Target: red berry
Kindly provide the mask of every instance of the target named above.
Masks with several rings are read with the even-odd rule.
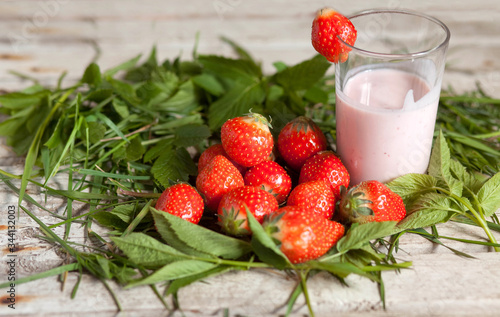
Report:
[[[342,220],[346,222],[353,223],[380,222],[385,221],[401,221],[406,215],[406,210],[402,198],[385,185],[375,180],[364,181],[352,188],[346,193],[342,195],[339,206],[339,215]]]
[[[244,174],[246,170],[246,168],[241,166],[235,162],[230,159],[230,158],[224,150],[222,144],[216,144],[209,146],[207,149],[202,152],[198,161],[198,172],[202,172],[201,171],[215,156],[220,155],[224,156],[230,160],[240,172],[240,173]]]
[[[287,206],[279,209],[265,220],[263,226],[266,231],[270,233],[271,237],[280,242],[280,249],[287,257],[291,263],[302,263],[320,257],[330,250],[343,235],[345,229],[340,223],[326,219],[322,216],[313,212],[309,212],[302,207],[296,206]]]
[[[221,155],[218,155],[210,161],[197,176],[196,183],[196,187],[203,197],[207,208],[212,211],[216,211],[223,195],[232,189],[239,187],[244,186],[244,181],[242,175],[238,170],[228,159]]]
[[[299,183],[303,183],[316,180],[325,180],[331,187],[337,201],[340,197],[340,186],[348,187],[350,180],[349,173],[339,158],[331,151],[321,151],[308,159],[305,163],[300,172]]]
[[[157,201],[155,207],[156,209],[164,211],[186,220],[195,224],[199,222],[202,216],[204,208],[204,204],[203,199],[199,193],[191,185],[184,183],[178,183],[165,189]]]
[[[346,61],[351,48],[342,43],[337,37],[339,37],[344,42],[352,46],[354,45],[357,36],[357,32],[350,20],[341,14],[330,8],[326,8],[319,10],[312,24],[311,42],[313,46],[318,53],[326,57],[329,61],[334,63]]]
[[[225,232],[232,235],[242,235],[251,233],[248,224],[246,210],[248,209],[252,214],[256,220],[262,223],[264,216],[278,210],[278,204],[274,196],[264,190],[251,186],[244,186],[232,190],[225,194],[220,202],[218,209],[219,223]]]
[[[302,116],[300,116],[286,124],[279,134],[277,144],[280,154],[287,164],[289,166],[298,172],[308,158],[320,151],[326,150],[327,146],[326,137],[317,125],[312,119]]]
[[[221,128],[221,141],[224,149],[230,158],[239,164],[245,167],[249,167],[254,166],[268,159],[272,151],[274,142],[273,137],[269,129],[270,124],[261,114],[252,113],[248,115],[227,120]]]
[[[333,216],[336,200],[329,184],[322,180],[312,181],[299,184],[293,189],[289,196],[287,203],[288,206],[299,206],[310,210],[323,216],[324,218],[329,219]]]
[[[244,177],[245,185],[258,187],[272,194],[280,204],[286,200],[286,198],[290,192],[292,185],[291,179],[284,168],[274,161],[265,161],[255,166],[250,168],[246,173]]]

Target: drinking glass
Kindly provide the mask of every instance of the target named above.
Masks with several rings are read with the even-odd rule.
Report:
[[[364,180],[377,180],[384,183],[407,173],[425,173],[428,167],[445,64],[446,53],[450,37],[449,29],[439,20],[422,13],[403,10],[371,10],[359,13],[350,18],[358,33],[354,46],[344,43],[350,51],[347,62],[335,64],[337,140],[337,152],[350,174],[352,186]]]

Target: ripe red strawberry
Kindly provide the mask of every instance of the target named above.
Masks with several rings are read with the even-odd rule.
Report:
[[[340,186],[348,187],[350,180],[349,174],[346,168],[338,157],[331,151],[321,151],[309,158],[305,163],[300,172],[299,183],[303,183],[316,180],[323,180],[330,184],[335,197],[338,201],[340,197]]]
[[[186,220],[195,224],[199,223],[203,213],[204,207],[203,197],[190,185],[185,183],[178,183],[165,189],[157,201],[155,207],[156,209],[164,211]]]
[[[245,185],[258,187],[272,194],[280,204],[285,201],[291,190],[292,184],[290,177],[282,166],[273,161],[265,161],[255,166],[250,168],[246,173],[244,177]]]
[[[406,215],[405,206],[401,197],[392,191],[385,185],[377,181],[372,180],[362,182],[349,190],[348,192],[342,195],[339,207],[339,215],[341,220],[351,223],[360,223],[390,221],[401,221]]]
[[[312,44],[316,51],[327,58],[330,61],[334,63],[343,62],[347,60],[348,54],[351,48],[342,43],[343,42],[353,46],[356,40],[357,32],[350,20],[338,12],[330,8],[324,8],[319,10],[314,20],[313,19],[311,38]],[[338,37],[342,40],[341,42]]]
[[[244,175],[246,168],[240,165],[233,161],[232,161],[223,148],[222,144],[213,144],[203,151],[200,156],[198,162],[198,172],[202,172],[201,171],[214,157],[218,155],[222,155],[229,159],[238,170]]]
[[[285,127],[280,131],[277,143],[278,149],[282,157],[288,165],[298,172],[308,158],[320,151],[326,150],[327,146],[326,137],[314,121],[308,117],[300,116],[285,125]]]
[[[210,161],[197,176],[196,181],[196,187],[203,197],[207,208],[212,211],[216,211],[223,195],[232,189],[239,187],[244,186],[244,181],[242,175],[238,170],[228,159],[221,155],[218,155]]]
[[[218,209],[219,223],[224,231],[231,235],[241,235],[250,234],[250,229],[248,225],[246,213],[247,208],[252,214],[256,220],[262,223],[264,216],[278,210],[278,203],[274,196],[264,190],[251,186],[244,186],[232,190],[225,194],[221,200]]]
[[[268,121],[261,115],[256,113],[250,113],[248,115],[227,120],[221,128],[221,141],[224,149],[231,159],[237,163],[245,167],[249,167],[254,166],[268,159],[272,151],[274,143],[272,134],[269,129],[270,125]]]
[[[322,216],[313,212],[309,212],[302,207],[296,206],[287,206],[281,208],[264,220],[263,226],[268,233],[275,239],[280,242],[280,249],[287,257],[291,263],[302,263],[319,257],[325,254],[343,235],[345,229],[340,223],[326,219]]]
[[[324,218],[329,219],[333,216],[336,200],[329,184],[322,180],[315,181],[312,181],[299,184],[292,190],[288,198],[287,203],[288,206],[299,206],[305,208],[323,216]]]

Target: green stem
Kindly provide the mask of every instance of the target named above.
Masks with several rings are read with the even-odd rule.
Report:
[[[307,277],[308,271],[304,271],[302,270],[299,272],[297,272],[300,277],[301,280],[300,280],[302,288],[306,302],[309,311],[309,315],[312,317],[316,316],[315,315],[313,310],[312,307],[308,291],[306,283],[307,283]]]
[[[467,201],[445,189],[441,188],[433,188],[433,189],[441,191],[464,205],[470,212],[473,216],[465,214],[466,216],[478,224],[484,231],[488,237],[490,241],[494,244],[498,244],[498,243],[495,237],[492,233],[485,219],[481,210],[479,212]],[[500,252],[500,247],[493,246],[496,252]]]

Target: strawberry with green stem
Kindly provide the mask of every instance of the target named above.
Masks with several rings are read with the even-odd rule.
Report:
[[[275,197],[269,193],[263,190],[253,186],[244,186],[232,190],[225,194],[220,201],[217,213],[222,230],[228,234],[237,236],[250,234],[250,229],[248,225],[246,213],[247,209],[252,214],[259,223],[262,223],[265,216],[277,210],[278,208],[278,203]]]
[[[406,209],[402,198],[385,185],[375,180],[363,181],[346,192],[344,187],[339,206],[339,216],[341,220],[350,223],[364,223],[371,222],[398,221],[402,220],[406,215]]]

